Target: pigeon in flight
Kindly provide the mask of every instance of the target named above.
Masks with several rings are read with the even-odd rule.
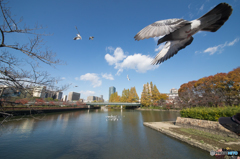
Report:
[[[78,32],[77,36],[72,39],[77,40],[82,39],[82,38],[76,26],[75,27]]]
[[[95,37],[91,36],[90,35],[89,40],[93,40],[93,38]]]
[[[158,45],[164,42],[166,42],[162,50],[160,51],[152,62],[152,65],[156,64],[156,65],[161,63],[175,55],[180,50],[184,48],[192,43],[193,39],[192,35],[196,34],[199,31],[205,31],[216,32],[228,19],[232,13],[232,8],[229,4],[225,3],[220,3],[214,8],[200,18],[190,21],[182,19],[171,19],[156,21],[155,23],[151,24],[144,28],[139,32],[134,37],[137,41],[150,38],[162,36],[158,41]]]
[[[130,81],[128,74],[127,77],[128,81]]]

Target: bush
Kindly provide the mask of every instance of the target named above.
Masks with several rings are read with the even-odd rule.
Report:
[[[239,113],[240,111],[240,106],[230,107],[232,106],[227,106],[223,107],[201,107],[189,108],[183,109],[180,111],[181,117],[191,118],[203,120],[218,121],[219,118],[222,117],[231,117],[237,113]]]

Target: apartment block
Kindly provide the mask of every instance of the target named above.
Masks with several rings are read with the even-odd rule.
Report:
[[[68,97],[68,101],[72,101],[77,100],[77,102],[80,98],[80,93],[74,92],[69,92]]]

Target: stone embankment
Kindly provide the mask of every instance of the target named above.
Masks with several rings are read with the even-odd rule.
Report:
[[[218,122],[208,121],[195,119],[185,118],[178,117],[176,121],[162,122],[144,122],[143,124],[148,127],[158,131],[171,137],[175,138],[179,140],[187,143],[193,146],[200,148],[209,152],[212,150],[217,150],[223,148],[229,147],[236,150],[240,151],[240,137],[221,126]]]
[[[148,109],[138,108],[135,110],[140,110],[147,111],[145,110],[152,111],[176,111],[180,112],[180,110],[176,110],[172,109],[168,110],[158,109]]]

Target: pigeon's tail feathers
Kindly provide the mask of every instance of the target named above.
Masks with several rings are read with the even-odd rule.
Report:
[[[208,17],[214,15],[219,16],[221,17],[217,19],[219,20],[217,20],[212,24],[201,29],[202,31],[206,31],[215,32],[227,21],[232,13],[233,9],[232,8],[229,4],[225,3],[221,3],[219,4],[214,8],[210,11],[198,19],[201,20],[199,21],[203,20]]]

